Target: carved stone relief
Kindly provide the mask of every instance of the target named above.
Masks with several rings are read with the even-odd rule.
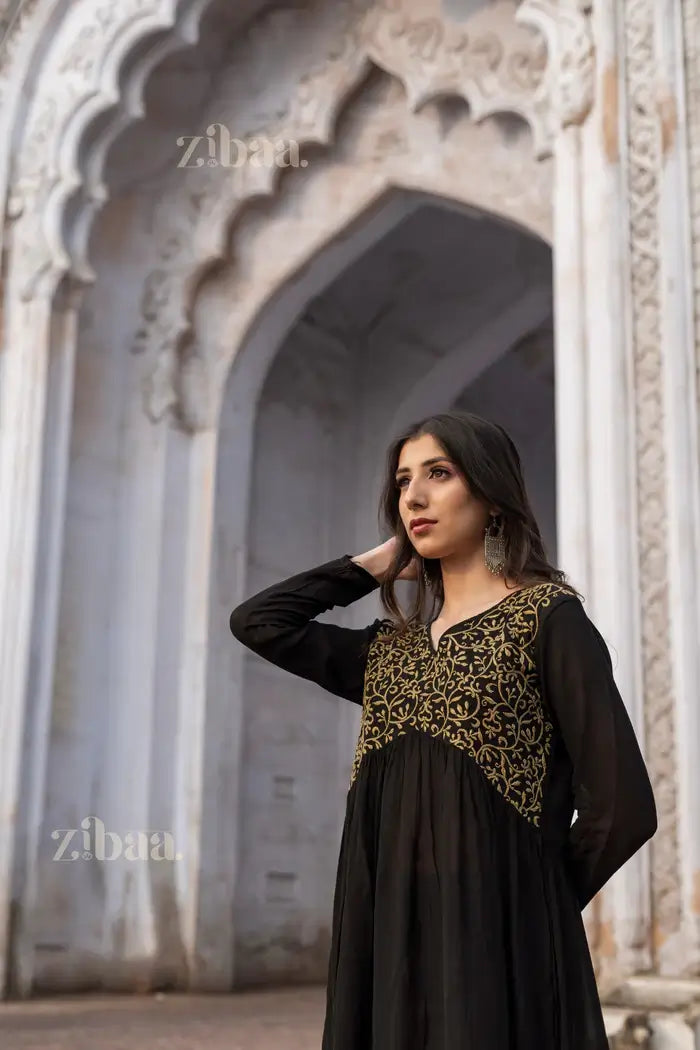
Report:
[[[191,31],[191,20],[207,0],[193,0],[179,5],[173,0],[123,0],[118,5],[106,0],[83,0],[71,6],[57,32],[55,46],[48,52],[36,97],[31,105],[8,201],[8,217],[14,221],[13,242],[16,250],[13,254],[24,300],[34,297],[42,279],[47,277],[49,294],[72,263],[63,240],[63,214],[67,199],[83,183],[78,161],[82,137],[92,118],[111,108],[136,104],[130,118],[138,116],[138,102],[132,87],[121,99],[114,91],[114,73],[136,45],[159,30],[182,25],[185,38]],[[145,77],[149,64],[141,61],[134,76]],[[160,44],[154,53],[160,58],[166,53]],[[88,268],[80,265],[74,268],[79,276]],[[173,47],[178,39],[173,33]]]
[[[513,4],[501,3],[476,12],[465,27],[447,22],[439,17],[414,17],[402,8],[378,4],[373,7],[359,30],[359,38],[367,54],[377,65],[396,76],[405,86],[409,105],[416,112],[427,100],[440,95],[457,95],[469,102],[474,120],[496,112],[520,112],[528,118],[535,132],[547,137],[547,131],[540,128],[539,91],[544,81],[547,62],[545,40],[515,23]]]
[[[196,391],[172,354],[161,354],[150,379],[150,407],[176,406],[177,419],[188,429],[217,427],[220,400],[233,355],[259,311],[279,287],[359,215],[393,187],[415,189],[465,203],[521,223],[526,215],[532,230],[548,241],[551,237],[552,160],[537,162],[524,135],[520,149],[506,143],[495,124],[477,126],[466,119],[442,134],[438,105],[429,105],[415,115],[405,106],[404,91],[395,79],[384,76],[355,99],[343,118],[343,137],[310,167],[289,173],[270,207],[242,214],[234,232],[236,248],[232,261],[202,286],[195,307],[196,348],[186,339],[183,352],[192,370],[194,354],[199,360]],[[205,404],[200,398],[203,391],[210,400]]]
[[[7,77],[15,47],[33,14],[40,0],[0,0],[0,107],[2,104]]]
[[[529,122],[537,158],[549,156],[560,120],[582,119],[592,98],[592,47],[587,17],[581,9],[560,8],[549,0],[527,0],[519,6],[509,0],[497,0],[460,25],[446,21],[438,0],[418,5],[410,0],[341,0],[331,8],[320,1],[304,14],[285,9],[271,12],[251,27],[241,54],[258,55],[277,40],[286,43],[291,21],[305,19],[307,51],[319,58],[297,78],[296,87],[273,112],[248,113],[241,132],[246,143],[256,138],[329,144],[338,109],[374,63],[399,79],[414,112],[433,98],[451,95],[465,99],[475,120],[503,111],[517,114]],[[90,272],[85,260],[70,259],[62,238],[62,214],[66,199],[81,183],[76,161],[82,132],[90,116],[114,101],[105,74],[117,47],[122,59],[150,30],[173,25],[175,0],[85,0],[73,6],[59,32],[66,42],[49,53],[39,96],[32,109],[8,204],[8,215],[14,223],[14,257],[24,298],[32,298],[42,277],[49,277],[49,291],[71,266],[82,276]],[[143,325],[135,340],[135,350],[147,349],[154,360],[174,355],[190,323],[186,289],[196,285],[198,275],[227,252],[224,233],[244,203],[257,195],[275,192],[279,173],[269,166],[246,164],[234,170],[177,172],[178,196],[156,228],[160,262],[148,279],[143,302]],[[561,71],[567,71],[567,94],[553,88]],[[189,13],[206,1],[190,0]],[[151,404],[158,416],[166,406]],[[246,74],[241,66],[232,76]]]
[[[595,74],[595,49],[590,17],[590,3],[575,0],[573,6],[566,6],[553,0],[525,0],[518,9],[516,19],[538,28],[546,41],[549,58],[546,69],[543,96],[552,116],[553,135],[562,127],[583,123],[590,111],[594,100]]]
[[[662,160],[661,132],[655,91],[654,0],[627,0],[625,7],[627,111],[628,127],[628,195],[630,219],[631,290],[633,303],[632,324],[636,395],[637,492],[639,531],[641,613],[647,756],[658,809],[659,827],[653,841],[652,893],[654,920],[654,942],[657,949],[680,928],[681,914],[679,891],[680,862],[676,818],[677,807],[674,709],[669,640],[670,636],[666,522],[664,429],[659,246],[659,176]]]
[[[301,28],[308,47],[321,57],[283,93],[284,100],[269,114],[234,112],[230,118],[243,142],[276,141],[330,144],[334,123],[348,93],[360,83],[372,64],[386,71],[402,84],[410,111],[417,112],[431,99],[453,96],[465,100],[475,121],[500,112],[516,113],[530,124],[536,158],[549,157],[559,121],[552,104],[552,85],[561,62],[568,68],[568,94],[559,106],[563,120],[582,119],[592,100],[592,46],[585,14],[565,12],[561,41],[555,31],[559,10],[544,0],[533,0],[517,6],[504,0],[476,13],[466,26],[449,24],[421,4],[419,17],[413,13],[416,4],[394,0],[373,4],[345,2],[331,9],[321,3],[303,14],[273,11],[253,25],[233,62],[230,82],[222,86],[215,109],[220,115],[225,98],[253,97],[250,91],[235,90],[237,83],[247,84],[261,66],[260,54],[273,55],[276,39],[285,45],[278,56],[281,65],[298,50],[289,45],[290,35]],[[230,229],[246,202],[254,196],[276,193],[284,179],[275,168],[247,164],[233,169],[217,166],[177,172],[176,193],[165,197],[155,235],[160,247],[160,261],[146,282],[143,303],[143,324],[135,337],[134,350],[158,361],[157,372],[161,379],[176,372],[178,350],[190,330],[191,303],[186,292],[209,266],[228,255],[223,231]],[[154,386],[161,394],[149,407],[156,419],[175,398],[159,380]],[[548,61],[542,26],[557,49],[555,64]],[[168,313],[156,306],[168,301]],[[208,134],[221,127],[212,121]]]

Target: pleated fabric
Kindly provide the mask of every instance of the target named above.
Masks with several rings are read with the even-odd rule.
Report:
[[[603,1019],[582,918],[562,848],[549,843],[488,782],[479,767],[464,752],[420,732],[410,732],[366,757],[349,793],[337,877],[322,1050],[607,1050]]]

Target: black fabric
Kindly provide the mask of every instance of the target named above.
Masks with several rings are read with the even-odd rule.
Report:
[[[343,628],[336,625],[314,622],[314,617],[335,607],[345,607],[380,586],[375,577],[352,561],[349,554],[296,575],[280,583],[270,586],[241,604],[231,613],[229,624],[232,634],[249,649],[274,664],[300,677],[316,682],[329,692],[358,704],[362,703],[364,672],[368,645],[381,621],[362,629]]]
[[[656,809],[646,769],[626,710],[614,682],[608,650],[577,597],[549,582],[523,590],[450,628],[432,648],[428,624],[396,643],[385,619],[357,631],[311,621],[334,605],[345,606],[379,586],[375,578],[345,555],[271,586],[233,611],[229,625],[238,640],[276,665],[364,708],[347,804],[336,880],[322,1050],[607,1050],[602,1013],[580,910],[610,877],[656,831]]]
[[[552,712],[570,761],[574,803],[578,816],[569,833],[567,845],[572,873],[582,910],[614,873],[655,833],[657,825],[655,803],[643,758],[628,714],[614,680],[609,649],[577,598],[572,597],[558,604],[546,618],[537,642],[543,699]]]

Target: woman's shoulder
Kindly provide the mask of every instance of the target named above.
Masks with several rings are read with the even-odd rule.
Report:
[[[530,601],[541,609],[545,610],[565,600],[574,600],[582,604],[582,597],[573,586],[554,580],[535,580],[521,586],[516,593],[520,594],[525,601]]]
[[[557,607],[574,604],[583,611],[584,600],[574,587],[554,580],[541,580],[524,585],[516,594],[516,603],[531,610],[540,624],[546,620]]]

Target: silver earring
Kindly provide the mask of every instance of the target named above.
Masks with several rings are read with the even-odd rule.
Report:
[[[503,518],[497,525],[497,516],[493,515],[485,530],[485,562],[486,566],[492,574],[497,575],[501,573],[505,565],[505,543]],[[492,533],[492,529],[497,530]]]
[[[430,584],[429,582],[429,578],[424,564],[423,571],[423,577],[426,589],[429,589]]]

